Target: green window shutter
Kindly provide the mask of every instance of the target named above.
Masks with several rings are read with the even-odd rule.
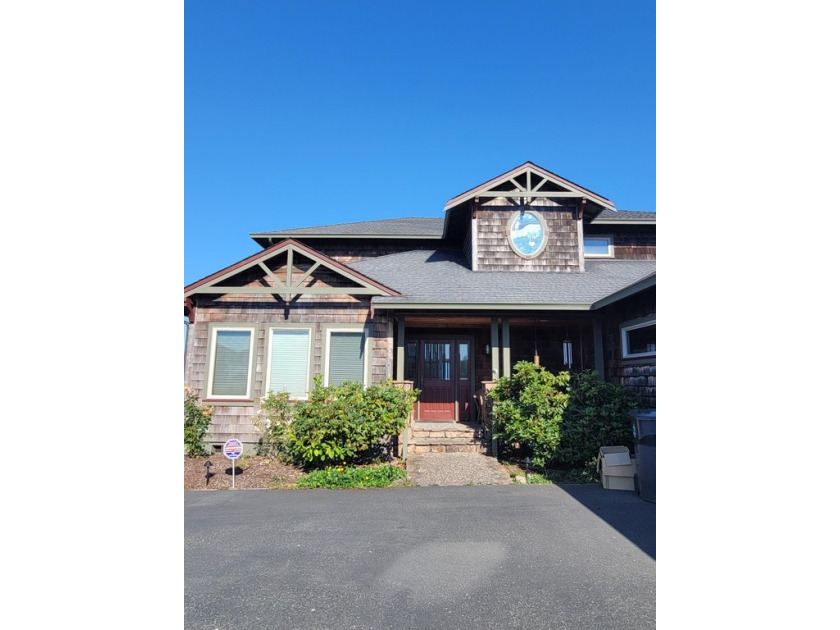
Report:
[[[310,338],[308,330],[272,330],[272,353],[268,389],[275,392],[286,391],[294,398],[306,398],[309,387],[309,356]]]
[[[225,395],[238,396],[247,396],[250,365],[251,331],[247,330],[240,331],[226,330],[219,330],[216,334],[216,343],[213,378],[211,394],[215,396]]]
[[[352,381],[364,383],[364,332],[331,332],[330,346],[328,385],[338,385],[346,381]]]

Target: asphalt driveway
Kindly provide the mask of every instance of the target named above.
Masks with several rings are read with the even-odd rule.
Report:
[[[218,491],[185,493],[185,629],[274,629],[487,628],[618,629],[655,628],[655,507],[631,492],[603,490],[600,486],[497,486],[433,487],[354,491]]]

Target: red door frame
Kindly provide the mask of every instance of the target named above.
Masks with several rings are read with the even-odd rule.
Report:
[[[449,336],[431,334],[426,336],[421,334],[406,340],[406,344],[412,342],[416,343],[415,386],[422,390],[417,404],[417,417],[419,421],[444,422],[470,421],[472,413],[472,392],[474,388],[474,337],[465,335]],[[424,347],[428,344],[449,344],[450,352],[449,368],[451,379],[447,380],[430,379],[424,376],[424,364],[425,358]],[[462,344],[467,344],[467,364],[466,377],[461,378],[461,362],[460,352]]]

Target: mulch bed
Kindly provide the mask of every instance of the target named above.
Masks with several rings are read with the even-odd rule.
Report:
[[[236,465],[235,483],[236,489],[277,489],[293,487],[304,472],[296,467],[268,457],[244,455],[234,461]],[[232,461],[220,454],[216,454],[194,458],[184,457],[184,490],[215,490],[230,489],[232,485]],[[205,465],[208,460],[211,464],[209,479]]]

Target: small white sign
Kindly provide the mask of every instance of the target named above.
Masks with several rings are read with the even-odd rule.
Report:
[[[242,455],[243,449],[242,443],[236,439],[230,439],[224,444],[223,448],[223,452],[224,456],[231,460],[234,460]]]

